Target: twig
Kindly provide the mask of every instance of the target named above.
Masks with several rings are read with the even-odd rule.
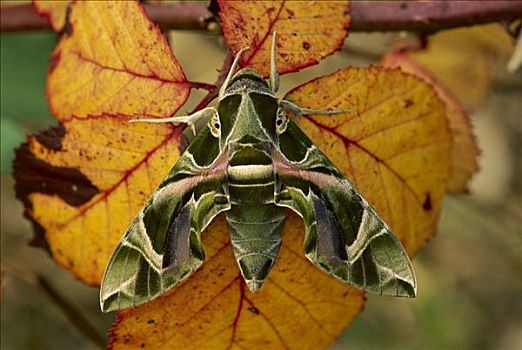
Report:
[[[2,269],[8,272],[13,272],[9,274],[16,277],[27,283],[39,286],[64,314],[66,317],[76,328],[81,333],[89,339],[101,349],[105,349],[107,340],[97,331],[83,314],[81,310],[71,303],[52,286],[43,276],[36,272],[3,259],[1,263]]]
[[[437,1],[353,1],[351,7],[352,20],[351,31],[394,31],[401,30],[428,33],[449,28],[514,19],[522,16],[522,0],[486,1],[465,1],[439,0]],[[215,17],[206,7],[205,3],[193,2],[186,3],[149,3],[143,5],[151,20],[166,29],[178,29],[207,30],[210,23],[218,21]],[[1,8],[0,32],[5,32],[50,29],[50,26],[46,19],[37,15],[30,4],[29,5],[5,6]]]
[[[18,5],[16,6],[4,6],[0,7],[0,30],[2,33],[7,32],[24,31],[41,30],[46,29],[50,30],[51,27],[47,19],[38,15],[35,11],[32,5]]]
[[[214,16],[207,8],[206,3],[198,3],[182,2],[174,4],[160,3],[149,3],[143,4],[147,14],[152,20],[162,28],[171,29],[189,29],[193,30],[198,29],[206,30],[210,22],[215,22]]]
[[[189,81],[190,84],[193,88],[207,90],[207,91],[211,91],[215,89],[215,85],[202,82],[194,81]]]

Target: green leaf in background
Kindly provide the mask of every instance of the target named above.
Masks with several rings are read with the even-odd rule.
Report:
[[[56,40],[54,33],[41,32],[39,33],[28,33],[2,34],[0,42],[0,98],[1,138],[1,174],[4,175],[10,171],[15,147],[24,140],[24,131],[36,130],[55,121],[50,114],[45,95],[45,82],[47,71],[47,63]]]
[[[25,133],[22,127],[14,121],[3,114],[0,125],[1,135],[1,155],[0,153],[1,161],[1,171],[2,175],[6,173],[11,169],[11,165],[14,158],[14,154],[13,150],[23,141]]]

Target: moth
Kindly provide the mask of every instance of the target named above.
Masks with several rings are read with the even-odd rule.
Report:
[[[337,279],[368,292],[384,295],[414,297],[416,293],[416,279],[411,263],[402,245],[372,207],[334,165],[312,142],[289,117],[290,113],[300,116],[304,114],[336,114],[348,111],[321,111],[301,108],[290,102],[274,97],[280,85],[275,63],[275,33],[272,39],[270,78],[269,84],[255,69],[245,68],[235,73],[241,54],[249,48],[244,48],[237,54],[219,93],[217,107],[208,107],[188,116],[138,121],[186,123],[192,127],[201,119],[207,122],[133,221],[112,256],[103,278],[100,294],[101,309],[105,312],[132,307],[148,302],[185,280],[204,262],[205,254],[201,238],[202,232],[219,213],[225,212],[233,251],[241,274],[249,289],[254,292],[260,288],[275,262],[281,244],[286,207],[295,211],[305,222],[304,254],[316,266]]]

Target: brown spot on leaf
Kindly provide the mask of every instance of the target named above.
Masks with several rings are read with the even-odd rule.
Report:
[[[73,26],[70,19],[71,18],[72,8],[73,4],[69,4],[66,9],[65,23],[63,29],[63,33],[67,36],[71,36],[73,33]]]
[[[248,310],[254,314],[259,315],[259,311],[256,307],[252,306],[248,307]]]
[[[429,193],[427,193],[425,199],[423,203],[423,209],[426,211],[428,211],[432,209],[432,206],[431,197]]]
[[[65,129],[62,124],[59,124],[48,129],[40,132],[34,136],[40,143],[46,146],[46,147],[55,151],[58,151],[62,149],[62,140],[65,134]]]
[[[30,221],[32,222],[34,235],[30,241],[29,242],[29,246],[43,249],[50,253],[50,246],[48,242],[45,237],[45,230],[43,226],[42,226],[37,222],[32,219],[27,210],[25,210],[24,213],[24,217]]]
[[[34,246],[42,247],[48,250],[49,246],[45,239],[45,230],[40,224],[33,220],[29,214],[31,207],[31,203],[28,196],[32,193],[41,193],[60,196],[59,197],[67,203],[74,206],[79,206],[87,202],[94,196],[100,192],[83,173],[76,169],[72,168],[54,166],[38,158],[31,152],[27,143],[25,143],[16,150],[16,156],[13,168],[13,176],[16,180],[15,189],[16,196],[24,203],[25,211],[24,215],[33,222],[33,227],[35,235],[30,244]],[[32,136],[44,146],[51,150],[57,151],[62,148],[62,140],[65,133],[63,126],[59,125],[50,128],[36,135]]]
[[[412,100],[410,99],[406,99],[402,102],[404,102],[404,108],[408,108],[412,106],[414,104]]]
[[[89,201],[95,195],[99,192],[98,188],[92,184],[90,180],[82,173],[78,170],[74,168],[58,167],[53,166],[35,157],[29,149],[27,144],[24,144],[16,150],[16,156],[13,175],[16,181],[15,189],[18,198],[27,203],[27,196],[34,192],[57,195],[67,203],[74,206],[79,206]],[[75,191],[70,190],[75,188]]]
[[[36,192],[40,193],[55,194],[57,195],[69,204],[78,206],[86,202],[99,192],[86,176],[76,169],[69,168],[55,167],[35,157],[30,151],[27,144],[25,143],[16,150],[16,156],[13,167],[13,176],[16,182],[15,187],[16,196],[23,202],[25,208],[24,217],[31,221],[33,225],[34,236],[29,243],[30,246],[42,248],[50,253],[50,247],[45,237],[45,229],[36,221],[30,215],[31,204],[28,198],[29,194]],[[60,128],[52,128],[44,132],[39,134],[36,138],[45,145],[52,149],[61,148],[61,142],[56,140],[52,140],[52,134],[58,137],[60,133]],[[70,191],[73,187],[77,191]]]

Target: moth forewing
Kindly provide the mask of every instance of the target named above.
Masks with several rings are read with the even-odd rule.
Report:
[[[204,258],[204,252],[201,240],[201,233],[217,214],[230,208],[230,203],[222,185],[228,161],[226,155],[218,151],[218,141],[207,128],[200,132],[138,214],[117,247],[109,263],[102,281],[100,296],[100,303],[103,311],[111,311],[135,306],[149,301],[165,292],[185,279],[200,266]],[[206,145],[206,149],[202,149],[201,145]]]
[[[411,263],[404,249],[389,228],[376,212],[333,164],[308,138],[293,121],[289,121],[288,127],[280,136],[280,148],[274,153],[274,165],[283,185],[280,191],[285,193],[277,198],[284,198],[277,204],[289,207],[298,213],[303,218],[306,227],[304,248],[306,256],[321,269],[343,281],[369,292],[385,295],[413,297],[416,293],[416,280]],[[295,151],[295,145],[302,148],[300,152]],[[283,145],[293,145],[287,150]]]

